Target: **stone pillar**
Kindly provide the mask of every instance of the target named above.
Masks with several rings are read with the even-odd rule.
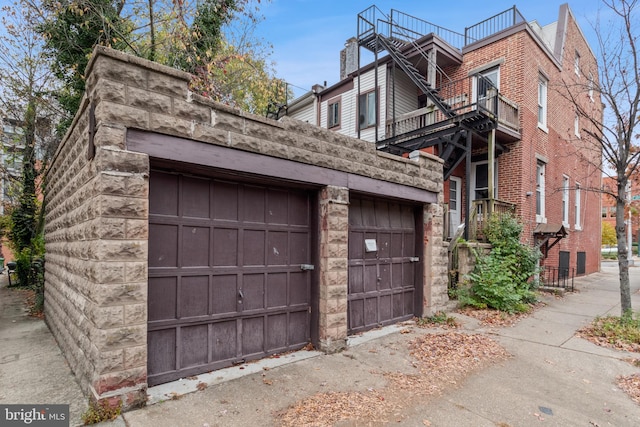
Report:
[[[430,316],[439,311],[446,309],[448,298],[448,265],[447,248],[443,241],[444,229],[443,202],[444,203],[442,191],[439,191],[438,204],[428,204],[424,206],[424,265],[423,310],[423,316]]]
[[[328,186],[322,189],[320,196],[320,247],[319,302],[319,346],[322,351],[329,352],[339,351],[346,346],[347,330],[348,261],[348,208],[349,192],[347,188]]]

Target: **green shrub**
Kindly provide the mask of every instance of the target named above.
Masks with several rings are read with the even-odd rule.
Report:
[[[491,216],[484,231],[485,235],[493,247],[488,255],[475,253],[476,263],[474,270],[468,277],[469,285],[460,288],[457,293],[459,301],[464,305],[468,305],[478,308],[492,308],[510,313],[527,311],[530,303],[536,302],[537,297],[535,291],[537,284],[531,279],[537,272],[536,265],[540,255],[539,251],[520,242],[520,236],[522,232],[522,225],[516,218],[509,214]]]

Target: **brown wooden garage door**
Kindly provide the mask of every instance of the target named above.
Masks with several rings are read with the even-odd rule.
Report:
[[[310,201],[308,192],[268,187],[158,171],[152,171],[150,178],[148,321],[148,384],[153,385],[231,365],[243,361],[302,347],[310,341],[310,297],[311,273],[300,266],[310,263]]]
[[[416,312],[416,301],[419,296],[416,290],[416,269],[420,264],[417,251],[414,207],[390,201],[352,198],[349,211],[349,280],[348,303],[348,329],[350,334],[412,318]]]

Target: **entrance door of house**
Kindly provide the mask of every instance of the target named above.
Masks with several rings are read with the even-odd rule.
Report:
[[[461,196],[462,190],[462,180],[458,177],[450,177],[449,184],[449,216],[450,220],[449,229],[449,237],[451,238],[455,233],[457,228],[461,222],[461,206],[462,200]]]
[[[559,271],[558,275],[560,280],[563,280],[569,277],[570,255],[570,252],[566,251],[559,251]]]
[[[310,193],[300,190],[228,181],[206,177],[152,170],[150,177],[149,211],[148,328],[148,384],[153,385],[213,370],[248,360],[303,347],[310,341],[311,237]]]
[[[351,334],[409,319],[418,314],[418,302],[421,298],[419,288],[420,275],[416,273],[421,265],[417,242],[416,219],[413,207],[392,201],[353,197],[350,201],[349,211],[348,310],[348,332]]]

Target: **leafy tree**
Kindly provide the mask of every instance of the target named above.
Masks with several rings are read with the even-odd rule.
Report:
[[[577,84],[566,82],[563,95],[572,101],[581,122],[586,124],[581,130],[592,139],[599,142],[605,168],[604,173],[615,179],[615,188],[593,189],[611,195],[616,201],[616,224],[615,229],[617,241],[621,306],[622,316],[629,315],[632,311],[629,277],[629,251],[631,246],[626,234],[625,214],[629,196],[627,190],[631,178],[637,173],[640,162],[640,148],[638,142],[640,119],[640,56],[638,51],[640,36],[640,5],[637,0],[603,0],[604,11],[593,24],[597,41],[596,47],[599,64],[598,76],[594,75],[587,83]],[[603,116],[593,114],[584,101],[586,92],[591,96],[602,99],[605,107]],[[583,70],[582,74],[588,77],[590,70]]]
[[[91,52],[96,45],[103,45],[122,50],[129,46],[127,41],[131,28],[119,15],[125,2],[121,1],[101,0],[44,0],[40,4],[32,0],[31,5],[34,10],[41,10],[41,19],[38,30],[46,40],[44,48],[52,60],[51,64],[54,75],[62,81],[63,85],[56,95],[61,106],[67,113],[58,126],[59,133],[62,134],[66,131],[79,107],[85,88],[84,74]]]
[[[602,221],[602,245],[614,246],[617,242],[616,237],[616,231],[614,226],[610,223],[606,221]]]

